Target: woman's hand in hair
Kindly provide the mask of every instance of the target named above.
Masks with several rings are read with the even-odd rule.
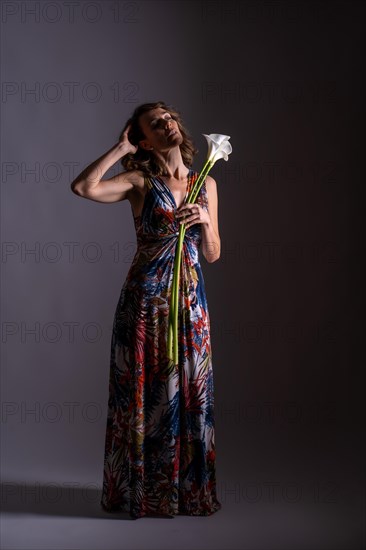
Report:
[[[120,149],[123,154],[120,156],[124,156],[129,153],[134,154],[135,154],[138,148],[139,147],[134,145],[129,141],[128,134],[131,128],[131,124],[129,124],[126,128],[122,135],[122,139],[119,141],[118,145]]]

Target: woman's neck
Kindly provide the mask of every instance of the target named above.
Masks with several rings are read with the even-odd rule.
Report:
[[[179,146],[176,147],[165,152],[161,152],[155,153],[159,160],[163,168],[163,176],[168,179],[185,180],[189,171],[185,165],[184,165]]]

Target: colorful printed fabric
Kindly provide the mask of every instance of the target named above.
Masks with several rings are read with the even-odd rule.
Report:
[[[178,366],[167,359],[167,337],[169,305],[176,243],[178,239],[179,221],[175,217],[177,206],[170,188],[158,177],[145,177],[147,190],[141,215],[134,218],[137,240],[137,250],[120,295],[115,314],[111,345],[108,411],[106,432],[101,507],[107,511],[126,511],[135,519],[152,514],[208,516],[222,508],[216,494],[214,420],[214,391],[209,317],[203,276],[198,253],[202,237],[200,223],[186,229],[182,252],[179,301],[179,359]],[[196,202],[208,212],[207,189],[203,183]],[[188,176],[188,192],[198,177],[198,173],[190,169]]]

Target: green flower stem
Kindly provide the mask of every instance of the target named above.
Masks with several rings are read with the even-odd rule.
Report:
[[[177,245],[176,260],[174,268],[174,272],[176,275],[176,283],[174,287],[173,300],[173,360],[175,364],[178,364],[178,323],[179,301],[180,274],[183,239],[184,239],[186,229],[185,224],[181,224]]]
[[[181,223],[179,230],[179,234],[176,248],[171,295],[169,315],[168,338],[167,353],[169,359],[173,360],[175,364],[178,364],[178,322],[180,275],[181,265],[182,249],[186,228],[186,223]],[[194,203],[206,176],[214,164],[214,162],[208,159],[205,164],[187,198],[187,203]]]
[[[197,179],[193,188],[187,199],[188,204],[189,203],[193,203],[195,202],[199,192],[208,173],[211,169],[215,162],[216,161],[212,161],[208,160],[205,164],[200,174],[200,175]]]
[[[174,264],[174,270],[171,294],[171,299],[169,317],[168,348],[168,357],[173,360],[177,365],[178,361],[178,314],[179,308],[178,304],[179,300],[180,272],[182,250],[182,246],[185,234],[186,227],[184,223],[180,225]]]

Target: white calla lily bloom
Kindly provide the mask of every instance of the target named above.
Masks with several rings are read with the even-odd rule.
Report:
[[[228,160],[228,156],[232,151],[232,147],[228,140],[230,139],[230,136],[219,134],[209,134],[211,135],[202,134],[206,139],[208,143],[208,160],[213,163],[222,158],[226,161]]]

